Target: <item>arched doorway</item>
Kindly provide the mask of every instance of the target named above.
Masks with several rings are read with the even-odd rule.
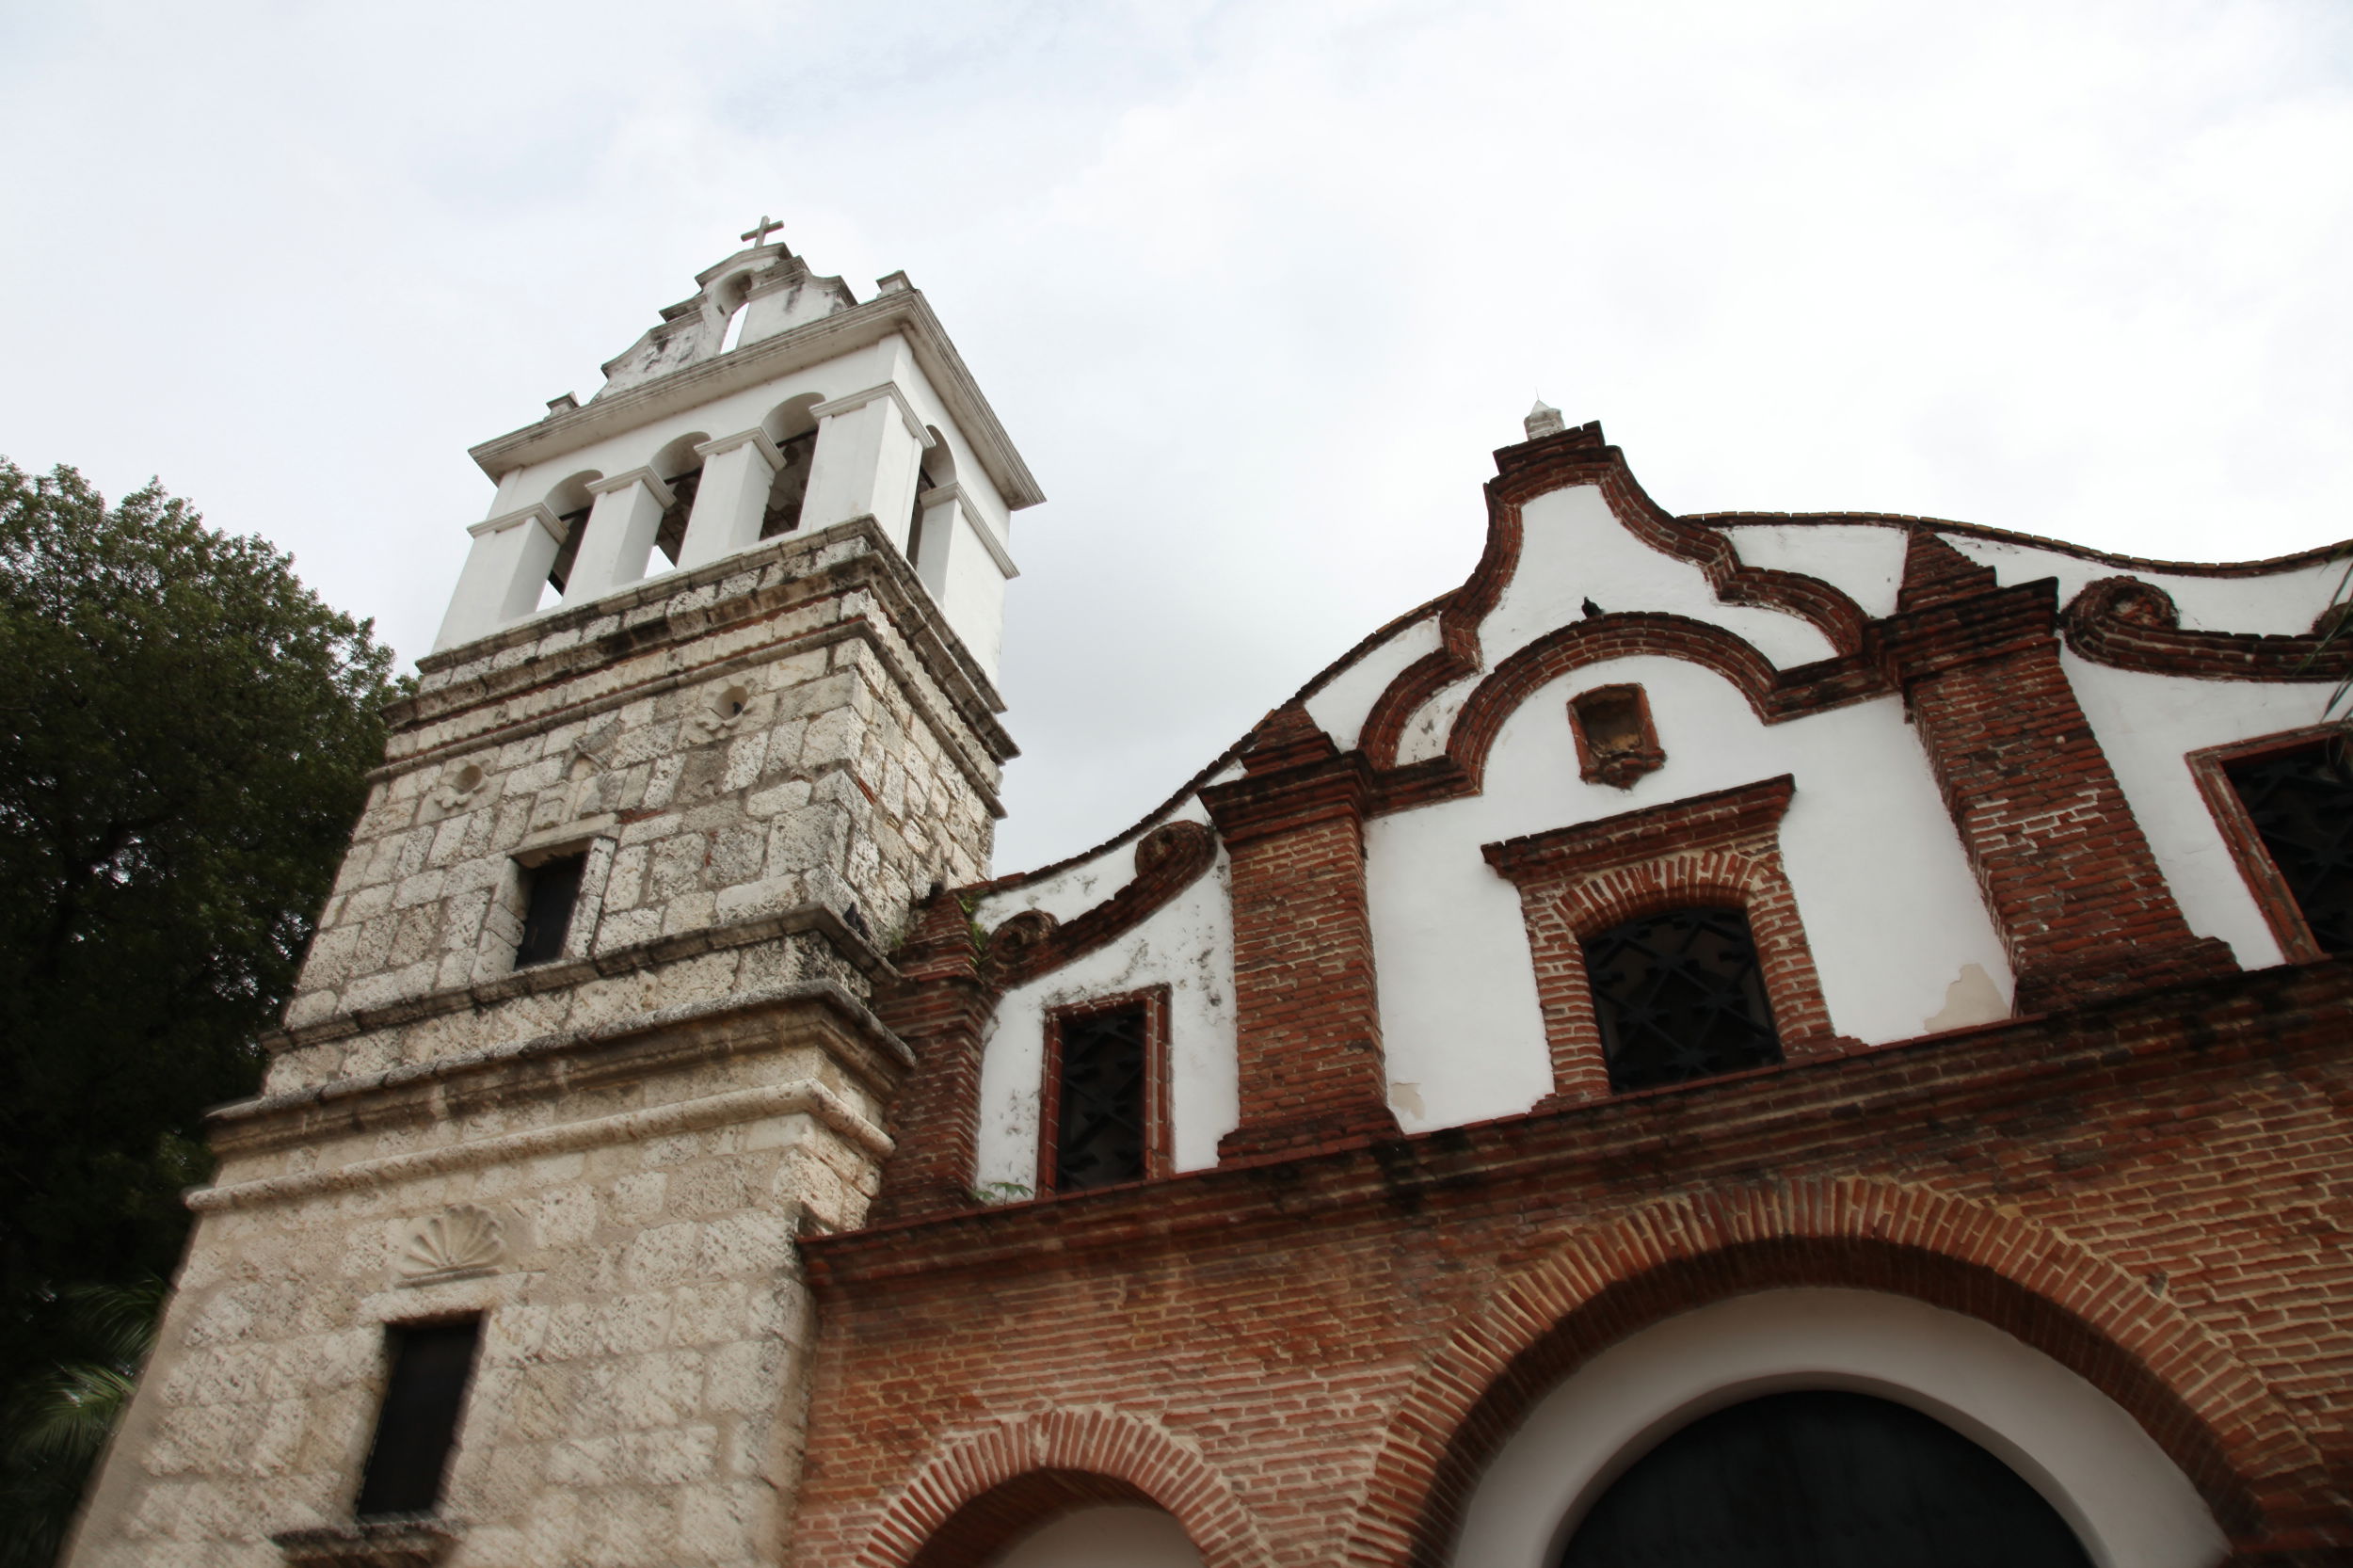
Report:
[[[1919,1410],[1862,1393],[1833,1388],[1773,1393],[1717,1410],[1672,1432],[1610,1484],[1577,1525],[1561,1559],[1561,1568],[2090,1568],[2090,1559],[2057,1512],[2001,1459]]]

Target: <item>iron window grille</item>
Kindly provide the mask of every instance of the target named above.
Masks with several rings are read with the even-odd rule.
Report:
[[[2323,953],[2353,952],[2353,780],[2339,744],[2324,742],[2227,763],[2223,770],[2248,818],[2284,881],[2317,946]]]
[[[1595,1006],[1610,1087],[1620,1092],[1674,1083],[1779,1063],[1784,1059],[1765,992],[1758,957],[1746,913],[1738,908],[1697,907],[1649,915],[1616,925],[1584,941],[1582,951]]]
[[[1045,1191],[1068,1192],[1168,1175],[1165,989],[1160,988],[1060,1010],[1049,1016],[1047,1032],[1047,1080],[1041,1117],[1040,1186]]]

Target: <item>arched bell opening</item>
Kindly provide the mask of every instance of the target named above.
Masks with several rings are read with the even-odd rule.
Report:
[[[763,540],[798,529],[812,467],[818,430],[813,409],[826,400],[821,392],[798,394],[773,408],[762,421],[762,427],[776,446],[781,460],[770,485],[759,536]]]
[[[698,430],[677,438],[663,446],[648,466],[666,484],[671,497],[655,530],[654,545],[671,568],[678,565],[702,475],[703,458],[696,449],[711,438]]]

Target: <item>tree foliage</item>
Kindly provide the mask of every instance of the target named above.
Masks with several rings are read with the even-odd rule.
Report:
[[[169,1274],[187,1227],[179,1192],[210,1173],[200,1128],[203,1107],[254,1092],[263,1063],[254,1042],[283,1003],[381,747],[392,655],[363,624],[329,609],[294,577],[289,556],[258,539],[222,536],[152,483],[112,507],[71,468],[37,478],[0,459],[0,1390],[23,1391],[66,1366],[109,1363],[75,1289]]]

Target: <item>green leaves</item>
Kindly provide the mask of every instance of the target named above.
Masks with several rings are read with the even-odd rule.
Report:
[[[67,1363],[106,1364],[71,1294],[77,1282],[124,1282],[170,1272],[186,1227],[178,1192],[210,1171],[201,1147],[201,1109],[254,1092],[263,1063],[253,1041],[284,1002],[380,751],[392,654],[361,624],[325,606],[292,573],[290,557],[262,540],[220,535],[152,483],[111,507],[71,468],[35,478],[0,460],[0,1387],[18,1388]],[[92,1383],[72,1409],[97,1411],[104,1389]]]

